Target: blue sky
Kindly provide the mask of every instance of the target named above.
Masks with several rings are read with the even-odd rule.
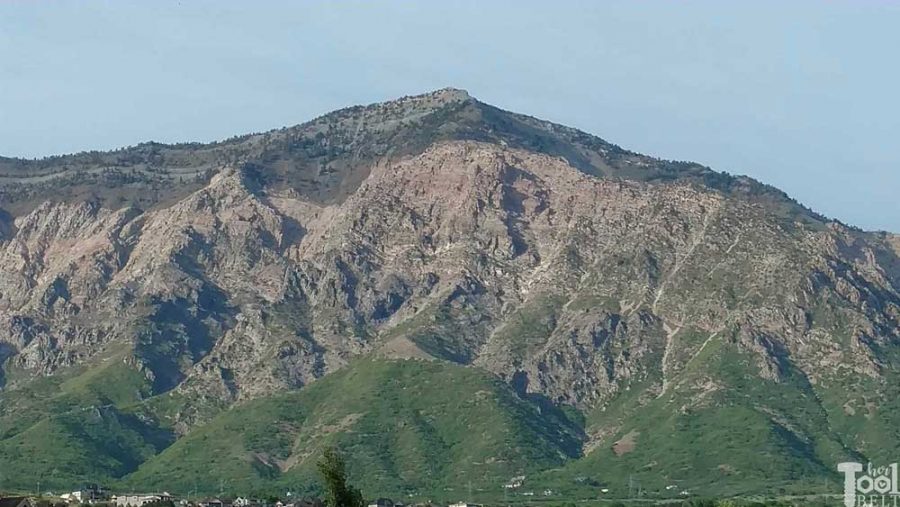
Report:
[[[0,155],[29,157],[132,145],[142,141],[206,141],[298,123],[342,106],[374,102],[449,86],[464,88],[484,102],[581,128],[632,150],[672,159],[699,161],[719,170],[750,175],[779,187],[820,212],[863,228],[900,231],[900,28],[900,2],[850,1],[733,2],[585,1],[259,2],[131,1],[85,2],[0,2]]]

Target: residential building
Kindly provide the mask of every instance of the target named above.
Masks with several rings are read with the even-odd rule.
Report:
[[[108,488],[101,485],[91,483],[93,484],[85,484],[78,490],[61,495],[62,499],[70,503],[93,503],[108,500],[110,497]]]
[[[172,496],[165,492],[158,494],[134,494],[118,495],[114,497],[114,501],[117,507],[141,507],[150,503],[162,501],[172,501]]]

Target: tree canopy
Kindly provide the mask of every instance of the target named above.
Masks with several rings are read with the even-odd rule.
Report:
[[[364,503],[362,495],[359,489],[355,488],[347,482],[346,467],[343,458],[336,448],[330,447],[324,450],[321,458],[317,465],[318,470],[325,484],[325,506],[330,507],[363,507]]]

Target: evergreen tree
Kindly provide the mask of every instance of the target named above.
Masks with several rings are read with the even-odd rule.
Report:
[[[317,464],[317,468],[325,484],[326,493],[325,502],[326,507],[364,507],[364,502],[360,491],[347,483],[345,461],[335,448],[329,447],[324,450],[322,457]]]

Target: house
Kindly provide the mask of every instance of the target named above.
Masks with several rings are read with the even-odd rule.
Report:
[[[448,507],[483,507],[483,505],[481,504],[474,504],[461,501],[455,504],[452,504]]]
[[[60,495],[60,498],[67,503],[82,503],[82,491],[74,491],[76,492],[67,493]]]
[[[34,500],[28,497],[16,496],[10,497],[0,497],[0,507],[35,507],[36,503]]]
[[[81,490],[83,498],[87,501],[91,503],[98,501],[105,501],[110,499],[110,492],[109,488],[97,483],[84,484]]]
[[[379,498],[368,504],[368,507],[393,507],[395,506],[394,502],[390,499],[386,498]]]
[[[84,484],[80,489],[72,492],[61,495],[62,499],[70,503],[94,503],[100,501],[107,501],[110,497],[108,488],[98,484]]]
[[[172,501],[172,497],[168,492],[157,494],[135,494],[117,495],[113,499],[117,507],[141,507],[149,503],[165,501]]]

